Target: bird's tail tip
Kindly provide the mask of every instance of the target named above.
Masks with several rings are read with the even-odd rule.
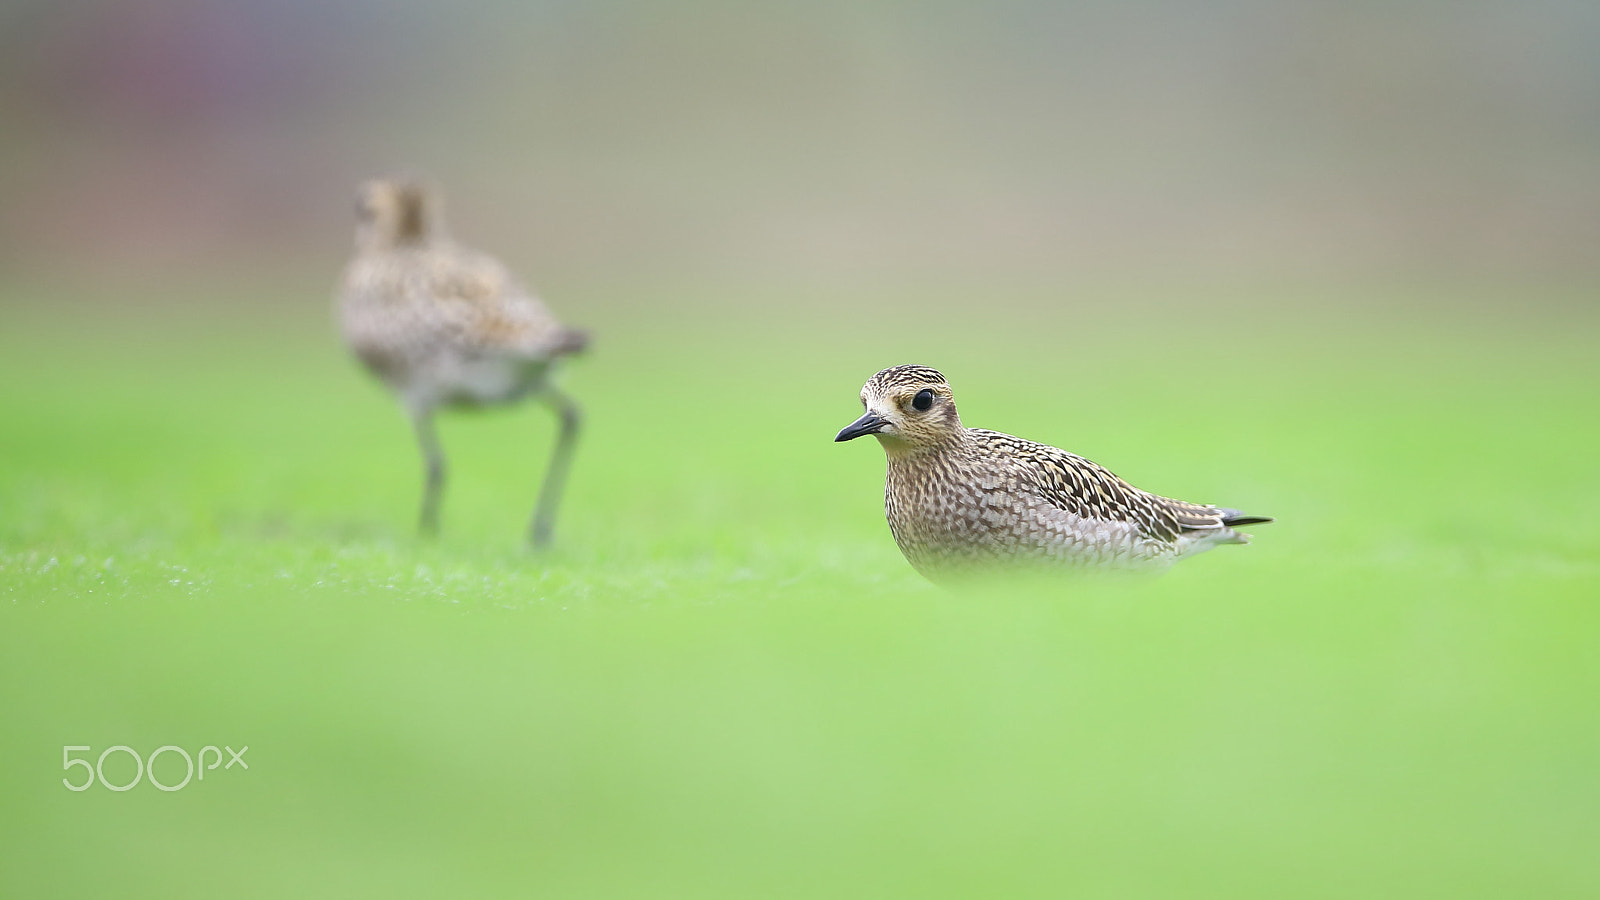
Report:
[[[586,350],[590,344],[591,338],[590,332],[584,329],[564,328],[552,348],[555,354],[577,354]]]
[[[1238,510],[1224,508],[1219,511],[1223,514],[1222,525],[1230,527],[1270,523],[1276,520],[1269,516],[1249,515],[1245,514]]]

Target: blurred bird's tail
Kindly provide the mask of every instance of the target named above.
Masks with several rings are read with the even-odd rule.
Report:
[[[580,353],[586,349],[590,342],[590,335],[588,331],[580,329],[563,328],[551,346],[552,355],[563,355]]]

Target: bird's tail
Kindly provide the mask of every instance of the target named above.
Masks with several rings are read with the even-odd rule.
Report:
[[[581,329],[563,328],[551,347],[551,354],[558,355],[576,354],[585,350],[590,342],[590,332]]]
[[[1247,515],[1236,509],[1222,508],[1218,511],[1222,513],[1222,524],[1229,527],[1268,523],[1275,521],[1272,517],[1263,516]]]

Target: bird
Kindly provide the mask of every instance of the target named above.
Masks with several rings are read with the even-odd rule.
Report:
[[[392,391],[409,416],[425,465],[419,528],[424,535],[436,534],[447,465],[433,422],[439,408],[491,406],[534,397],[555,411],[559,428],[529,528],[529,538],[536,547],[548,545],[582,419],[580,406],[554,383],[553,376],[562,359],[587,348],[589,333],[562,325],[534,293],[523,287],[497,259],[454,242],[445,230],[436,188],[414,177],[364,181],[357,190],[355,252],[343,273],[335,313],[344,342],[362,364]]]
[[[1176,560],[1229,543],[1248,543],[1249,537],[1235,527],[1274,521],[1228,508],[1185,502],[1138,489],[1091,460],[1054,447],[994,431],[962,426],[948,379],[935,368],[904,364],[879,371],[866,382],[860,394],[865,413],[836,434],[837,443],[873,434],[888,456],[884,508],[893,538],[910,565],[935,583],[976,570],[1024,568],[1033,563],[1076,569],[1164,570]]]

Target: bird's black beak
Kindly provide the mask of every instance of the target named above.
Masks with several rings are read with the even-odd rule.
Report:
[[[867,435],[879,433],[889,422],[875,413],[869,411],[836,434],[835,442],[843,442]]]

